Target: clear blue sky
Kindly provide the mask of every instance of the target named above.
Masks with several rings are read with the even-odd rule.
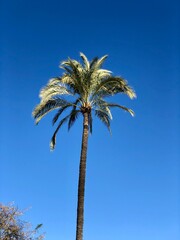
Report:
[[[31,114],[35,105],[39,103],[38,93],[41,87],[46,84],[49,78],[63,74],[58,67],[59,62],[67,58],[68,56],[79,60],[79,51],[84,52],[90,60],[95,56],[110,55],[104,66],[115,74],[125,77],[137,92],[138,98],[132,101],[123,96],[119,96],[114,100],[133,109],[136,113],[135,119],[121,111],[113,111],[112,132],[112,137],[103,125],[94,119],[94,130],[89,142],[87,169],[85,212],[84,240],[180,240],[180,233],[179,150],[180,84],[179,80],[180,74],[180,24],[179,20],[180,4],[173,0],[154,0],[148,1],[136,0],[118,1],[114,0],[100,1],[65,1],[53,0],[49,1],[2,0],[0,10],[1,33],[0,54],[1,65],[0,74],[1,121],[0,130],[0,157],[1,163],[0,186],[0,201],[6,203],[14,201],[20,208],[33,207],[26,215],[26,219],[34,224],[43,222],[47,240],[75,240],[76,208],[79,155],[81,145],[82,119],[76,124],[69,133],[64,125],[57,138],[57,147],[53,153],[49,151],[49,142],[54,130],[51,124],[52,114],[43,119],[39,125],[35,126]]]

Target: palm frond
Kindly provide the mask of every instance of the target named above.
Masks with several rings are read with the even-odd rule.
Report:
[[[65,73],[62,77],[61,79],[62,83],[66,85],[71,89],[73,89],[75,85],[75,81],[73,75],[72,75]]]
[[[109,55],[105,55],[99,59],[96,63],[95,65],[96,69],[99,69],[107,58],[108,56]]]
[[[104,61],[105,61],[108,56],[109,55],[105,55],[99,59],[100,58],[96,57],[91,61],[90,66],[91,69],[95,70],[99,69],[102,65]]]
[[[133,116],[134,116],[134,111],[124,106],[118,104],[110,103],[106,103],[106,105],[104,106],[111,107],[117,107],[122,109],[128,112]]]
[[[59,67],[64,70],[65,70],[65,72],[71,75],[73,74],[73,70],[66,66],[61,64]]]
[[[67,101],[60,98],[56,98],[54,99],[50,99],[46,102],[39,102],[41,103],[37,105],[33,111],[33,113],[32,114],[36,121],[36,124],[38,124],[41,119],[48,113],[53,110],[58,108],[62,108],[64,106],[68,104],[68,102]]]
[[[119,93],[123,93],[127,94],[130,98],[135,98],[136,96],[136,95],[133,89],[128,85],[127,81],[120,77],[116,77],[110,76],[102,81],[97,85],[95,90],[94,91],[93,96],[97,95],[100,91],[107,91],[108,93],[113,95]]]
[[[77,61],[73,59],[68,58],[68,60],[62,62],[60,66],[62,68],[66,67],[66,66],[68,67],[72,70],[74,75],[77,76],[81,75],[82,71],[83,73],[83,68],[81,64]],[[72,75],[72,72],[71,73]]]
[[[110,77],[112,74],[112,72],[108,70],[104,69],[99,69],[96,71],[100,79],[107,78],[105,77]]]
[[[130,98],[132,98],[130,99],[136,98],[136,94],[133,88],[127,84],[127,81],[126,83],[123,87],[116,85],[118,86],[116,86],[112,89],[113,93],[113,95],[119,93],[124,93]]]
[[[83,61],[85,69],[88,70],[89,70],[90,66],[90,64],[86,56],[81,52],[80,51],[80,55]]]
[[[68,130],[70,130],[70,129],[73,125],[81,112],[80,110],[72,109],[71,113],[70,114],[68,125]]]
[[[90,72],[89,71],[88,77],[89,83],[89,87],[92,93],[93,91],[94,93],[95,88],[96,90],[97,85],[101,83],[103,79],[105,79],[111,76],[112,73],[110,73],[112,72],[105,69],[97,69],[99,70],[94,70]]]
[[[55,78],[51,78],[48,83],[49,84],[46,84],[50,86],[51,85],[55,86],[53,85],[57,85],[61,83],[61,78],[59,77],[53,77]]]
[[[75,102],[71,103],[71,102],[66,105],[65,105],[60,109],[59,110],[54,117],[52,122],[53,124],[54,125],[58,119],[59,117],[64,111],[65,110],[69,107],[73,107],[74,111],[78,106],[78,105],[81,101],[81,100],[79,97]]]
[[[54,125],[60,116],[64,111],[66,109],[71,106],[72,106],[72,104],[68,104],[66,105],[60,109],[58,111],[54,117],[53,116],[52,124]]]
[[[62,119],[59,123],[58,126],[55,131],[51,139],[50,144],[50,149],[53,150],[54,150],[56,143],[56,137],[57,133],[61,127],[68,119],[70,115],[68,115]]]
[[[54,96],[63,95],[73,95],[73,93],[72,92],[68,90],[66,86],[59,85],[49,86],[47,85],[46,87],[42,88],[41,92],[40,93],[40,97],[42,100],[43,101],[47,101],[49,99],[53,98]]]
[[[61,67],[61,68],[66,69],[66,73],[67,72],[62,78],[62,82],[63,82],[69,85],[70,88],[73,92],[78,94],[82,96],[82,98],[86,98],[87,92],[87,87],[84,81],[85,77],[85,71],[81,64],[76,61],[76,60],[69,59],[66,61],[62,62]]]
[[[99,93],[94,94],[93,92],[94,96],[93,94],[90,99],[92,100],[90,101],[94,101],[92,102],[96,101],[97,96],[99,98],[105,98],[110,97],[114,95],[112,92],[112,91],[106,89],[102,89],[97,92]]]
[[[74,110],[74,107],[73,109],[70,114],[69,114],[60,121],[51,139],[50,144],[50,148],[52,151],[55,147],[56,141],[56,136],[59,130],[64,123],[66,123],[69,118],[68,126],[68,130],[70,129],[77,118],[79,113],[81,113],[81,111],[79,110]]]
[[[99,109],[96,109],[95,111],[95,115],[103,122],[108,129],[111,134],[110,122],[110,119],[107,113],[106,113]]]
[[[98,110],[103,112],[107,114],[108,115],[110,119],[112,119],[112,115],[107,102],[101,98],[99,97],[97,97],[92,103],[92,108],[98,109]]]
[[[94,70],[95,67],[98,60],[98,57],[97,57],[93,58],[93,59],[90,63],[90,69],[93,70]]]

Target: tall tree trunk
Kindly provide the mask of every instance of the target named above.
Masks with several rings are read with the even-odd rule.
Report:
[[[77,214],[76,236],[76,240],[83,240],[83,233],[84,215],[84,204],[85,186],[86,167],[87,150],[88,140],[88,112],[84,112],[83,117],[84,115],[83,128],[82,140],[81,153],[80,159],[79,174],[78,195]]]

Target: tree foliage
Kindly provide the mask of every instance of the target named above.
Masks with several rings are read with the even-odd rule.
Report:
[[[31,224],[21,219],[21,217],[24,213],[24,211],[22,211],[12,204],[7,205],[7,206],[0,203],[0,239],[3,240],[40,240],[44,239],[44,234],[39,235],[38,232],[39,228],[41,228],[42,224],[38,224],[35,229],[31,230]]]
[[[88,111],[89,121],[89,129],[92,134],[92,124],[93,116],[98,117],[110,132],[110,122],[112,118],[111,108],[117,107],[129,113],[133,116],[134,112],[128,108],[112,102],[107,101],[108,98],[117,94],[124,94],[132,99],[136,97],[135,91],[130,87],[125,79],[119,76],[113,76],[111,71],[101,68],[108,55],[106,55],[100,58],[96,57],[90,61],[87,58],[83,53],[80,53],[82,63],[70,58],[61,62],[60,67],[64,72],[61,77],[55,77],[50,79],[46,86],[41,89],[39,96],[41,100],[39,104],[34,108],[33,115],[37,125],[41,119],[47,114],[54,110],[58,110],[53,119],[53,125],[61,118],[52,137],[50,144],[51,149],[54,149],[56,142],[56,137],[57,133],[63,124],[67,122],[68,124],[68,129],[70,129],[78,117]],[[67,109],[71,110],[68,115],[62,116]]]

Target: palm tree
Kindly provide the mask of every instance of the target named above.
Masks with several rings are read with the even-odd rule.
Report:
[[[132,99],[136,97],[136,95],[134,91],[122,77],[117,76],[113,76],[111,71],[100,68],[107,57],[107,55],[100,58],[95,57],[92,61],[89,62],[86,56],[82,53],[79,54],[82,59],[82,63],[72,59],[68,58],[68,60],[64,61],[59,66],[64,70],[64,74],[60,77],[51,78],[46,86],[41,89],[40,94],[41,102],[34,108],[33,115],[37,125],[41,119],[48,113],[57,109],[57,112],[52,121],[54,125],[66,110],[70,108],[70,113],[66,115],[58,122],[57,127],[52,137],[50,144],[51,151],[55,148],[56,140],[56,136],[59,130],[64,123],[68,122],[68,128],[69,130],[79,116],[83,116],[83,126],[82,141],[79,171],[78,196],[77,211],[76,240],[83,240],[84,208],[85,181],[86,173],[86,163],[88,139],[89,132],[92,133],[92,121],[93,113],[103,122],[110,132],[110,121],[112,118],[110,108],[116,107],[124,110],[128,112],[133,116],[134,114],[132,110],[116,103],[108,102],[105,99],[118,93],[125,94]]]

